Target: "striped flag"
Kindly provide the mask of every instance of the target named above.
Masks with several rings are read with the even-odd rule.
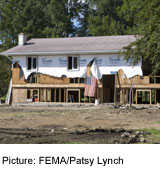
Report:
[[[96,78],[93,76],[87,76],[86,79],[85,85],[85,89],[84,96],[94,97],[96,92],[96,88],[97,82]]]

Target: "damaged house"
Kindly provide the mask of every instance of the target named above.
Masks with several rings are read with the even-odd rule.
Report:
[[[67,102],[82,103],[95,102],[95,99],[99,99],[101,103],[111,103],[115,102],[124,103],[133,103],[140,104],[145,103],[154,104],[160,101],[160,85],[157,77],[153,78],[148,76],[150,73],[150,65],[145,65],[140,61],[137,65],[133,66],[131,60],[127,62],[122,55],[120,58],[118,55],[121,50],[132,42],[136,40],[134,36],[130,35],[122,36],[85,37],[67,38],[48,38],[32,39],[26,42],[26,36],[22,32],[19,36],[19,41],[17,46],[6,51],[0,54],[12,57],[12,80],[10,84],[8,95],[10,103],[20,103],[43,102],[56,102],[63,103]]]

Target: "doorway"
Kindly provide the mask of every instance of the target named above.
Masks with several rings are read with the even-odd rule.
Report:
[[[103,103],[112,103],[114,102],[114,98],[115,84],[115,75],[103,75],[102,79],[103,89],[102,93],[103,99]]]

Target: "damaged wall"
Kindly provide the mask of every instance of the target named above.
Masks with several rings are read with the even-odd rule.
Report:
[[[12,102],[15,103],[26,103],[27,101],[27,89],[13,88],[12,91]]]
[[[64,75],[71,78],[78,77],[84,77],[82,76],[86,75],[88,62],[89,63],[94,58],[96,58],[96,63],[99,68],[101,75],[104,74],[115,74],[115,72],[117,72],[121,69],[122,69],[128,78],[132,77],[136,75],[142,75],[141,63],[137,64],[136,66],[132,66],[130,62],[126,62],[123,57],[119,58],[115,55],[111,54],[108,54],[104,55],[84,55],[78,56],[78,69],[76,70],[69,70],[67,69],[68,63],[68,56],[37,56],[38,60],[38,68],[35,70],[27,70],[27,57],[23,56],[17,56],[13,57],[13,62],[18,62],[22,68],[24,72],[25,78],[27,79],[29,75],[33,72],[38,72],[44,74],[51,75],[49,76],[61,77]]]
[[[119,70],[118,74],[117,75],[117,85],[122,85],[120,86],[125,85],[133,85],[131,84],[138,85],[148,85],[150,84],[149,80],[149,76],[143,76],[143,77],[139,75],[137,75],[131,78],[128,78],[126,77],[124,72],[122,71],[124,70]]]
[[[18,63],[14,64],[14,65],[12,69],[12,83],[15,84],[26,84],[26,80],[25,82],[24,74],[21,78],[20,75],[20,67]]]

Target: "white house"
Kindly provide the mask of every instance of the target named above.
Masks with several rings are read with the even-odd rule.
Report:
[[[127,45],[136,40],[135,36],[131,35],[117,36],[85,37],[65,38],[44,38],[32,39],[26,42],[26,37],[22,32],[19,36],[19,45],[1,53],[2,55],[11,56],[13,64],[12,71],[12,103],[39,102],[94,102],[95,97],[101,100],[101,102],[111,102],[118,101],[118,93],[121,93],[121,88],[124,88],[118,82],[118,73],[121,74],[120,80],[129,79],[127,80],[134,78],[135,76],[140,78],[142,75],[142,64],[141,62],[134,66],[133,66],[131,61],[127,62],[122,55],[119,58],[119,52]],[[85,80],[87,76],[93,76],[97,79],[95,95],[91,97],[84,96],[84,93],[86,85]],[[129,82],[128,86],[125,85],[126,92],[123,94],[127,94],[127,103],[129,100],[129,90],[133,82]]]

